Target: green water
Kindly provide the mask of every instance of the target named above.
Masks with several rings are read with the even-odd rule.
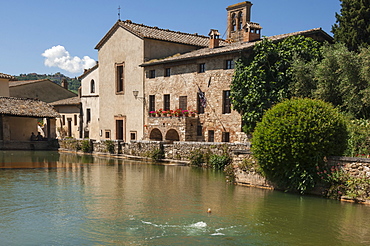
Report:
[[[307,196],[300,196],[274,191],[236,186],[226,184],[224,173],[185,166],[163,165],[156,165],[135,161],[112,159],[53,152],[34,152],[0,151],[0,245],[7,245],[370,245],[370,207]],[[207,213],[207,208],[211,208],[212,213]]]

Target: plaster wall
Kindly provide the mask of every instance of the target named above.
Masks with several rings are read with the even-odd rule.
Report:
[[[58,129],[62,128],[64,133],[66,133],[68,137],[79,138],[79,130],[80,112],[80,108],[77,106],[71,105],[67,105],[69,106],[57,106],[56,108],[61,117],[57,119],[56,124],[57,129]],[[61,130],[58,130],[59,134],[60,134]],[[69,137],[69,132],[71,135]]]
[[[99,76],[99,68],[97,68],[81,80],[81,95],[82,115],[79,117],[82,117],[81,122],[82,120],[82,128],[83,132],[89,132],[89,139],[100,139],[100,128],[99,123],[100,119],[99,112],[99,83],[100,85]],[[90,122],[87,122],[87,118],[86,115],[87,109],[90,109],[91,117]],[[95,91],[93,94],[91,91],[91,80],[94,80],[95,84]]]
[[[103,132],[110,131],[112,139],[116,139],[116,119],[123,120],[124,141],[130,141],[130,132],[135,132],[139,140],[143,135],[143,112],[144,106],[143,101],[134,97],[132,92],[135,90],[139,91],[139,97],[143,97],[143,68],[138,66],[144,61],[144,41],[136,36],[126,31],[122,28],[118,28],[106,43],[100,48],[98,53],[99,59],[99,112],[100,116],[99,121],[99,127]],[[116,64],[124,63],[124,91],[120,93],[116,93]]]
[[[156,40],[150,39],[145,39],[144,45],[145,51],[144,55],[145,61],[152,59],[158,59],[174,55],[175,54],[180,53],[180,54],[191,51],[197,49],[197,47],[189,45],[175,43]]]
[[[9,81],[6,79],[4,79],[0,78],[0,96],[7,97],[9,97]]]
[[[7,125],[6,129],[7,129],[6,133],[4,133],[4,140],[11,140],[26,141],[30,140],[31,133],[34,132],[37,136],[37,120],[36,118],[14,117],[4,117],[3,122],[6,126]]]
[[[47,81],[42,81],[33,83],[9,87],[10,95],[11,97],[39,99],[40,100],[48,103],[53,102],[64,99],[70,98],[76,96],[76,94],[56,84],[51,81],[45,80]]]

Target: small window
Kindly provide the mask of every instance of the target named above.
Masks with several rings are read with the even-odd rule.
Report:
[[[170,77],[171,75],[171,68],[165,68],[164,78],[165,77]]]
[[[74,116],[74,124],[75,126],[79,123],[77,123],[77,118],[78,118],[76,114]]]
[[[149,70],[149,78],[155,78],[156,76],[155,70]]]
[[[105,137],[106,139],[110,139],[111,137],[110,138],[111,134],[111,131],[109,130],[105,130]]]
[[[208,133],[208,142],[214,142],[214,130],[209,130]]]
[[[149,95],[149,112],[154,111],[155,111],[155,95]]]
[[[179,109],[186,110],[187,110],[187,96],[180,96],[179,99]]]
[[[165,94],[164,97],[164,101],[162,102],[164,102],[163,106],[163,110],[168,111],[166,110],[170,110],[170,96],[169,94]]]
[[[135,141],[137,137],[137,132],[136,131],[134,132],[130,132],[130,140]]]
[[[203,130],[202,125],[197,125],[197,136],[202,136],[202,132]]]
[[[92,79],[90,83],[90,93],[95,93],[95,81]]]
[[[222,142],[230,142],[230,133],[228,132],[222,132]]]
[[[227,91],[223,91],[223,105],[222,112],[223,114],[227,114],[231,113],[231,105],[230,94],[230,90],[225,90]]]
[[[205,63],[202,63],[198,65],[198,72],[200,73],[204,73],[205,71]]]
[[[234,62],[231,58],[231,60],[226,60],[225,63],[225,69],[234,69]]]
[[[87,108],[89,109],[86,109],[86,121],[88,124],[91,120],[91,109]]]
[[[65,125],[65,115],[62,115],[62,125]]]
[[[121,93],[124,92],[124,64],[117,64],[116,67],[116,91]]]

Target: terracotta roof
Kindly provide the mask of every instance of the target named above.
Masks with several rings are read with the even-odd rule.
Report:
[[[89,69],[84,69],[84,73],[80,76],[77,78],[80,80],[82,79],[93,71],[98,68],[99,65],[97,61],[96,65]]]
[[[256,43],[260,42],[259,40],[255,42],[238,42],[232,43],[226,46],[221,46],[217,48],[205,48],[197,50],[182,54],[178,54],[173,56],[161,59],[157,59],[151,60],[142,64],[143,67],[147,66],[173,62],[178,61],[195,59],[231,53],[239,52],[244,50],[253,49]],[[302,35],[305,36],[322,35],[323,39],[328,41],[332,41],[334,39],[320,28],[314,29],[285,34],[277,35],[265,38],[275,41],[278,41],[286,38],[292,36]]]
[[[53,108],[53,107],[44,102],[39,100],[19,98],[9,97],[0,97],[0,114],[4,115],[21,116],[29,117],[46,118],[54,118],[60,116]]]
[[[209,44],[209,37],[201,35],[185,33],[176,31],[172,31],[167,29],[163,29],[156,27],[147,26],[142,24],[136,24],[129,20],[124,21],[117,21],[114,25],[103,38],[96,46],[95,49],[100,49],[104,44],[113,34],[119,27],[123,28],[128,31],[140,38],[146,38],[159,40],[171,42],[191,45],[201,47],[207,47]],[[228,45],[224,40],[220,40],[220,43],[224,45]]]
[[[15,80],[17,79],[13,76],[7,74],[1,73],[0,74],[0,78],[4,79]]]
[[[75,97],[64,99],[50,103],[49,104],[53,106],[57,106],[70,105],[79,105],[81,102],[80,98],[78,96],[76,97]]]

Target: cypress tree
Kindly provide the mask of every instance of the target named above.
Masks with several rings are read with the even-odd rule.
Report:
[[[344,43],[348,49],[354,51],[358,51],[360,47],[370,45],[370,0],[341,0],[341,9],[340,14],[336,13],[336,23],[332,27],[332,32],[334,33],[334,37],[335,41]]]

